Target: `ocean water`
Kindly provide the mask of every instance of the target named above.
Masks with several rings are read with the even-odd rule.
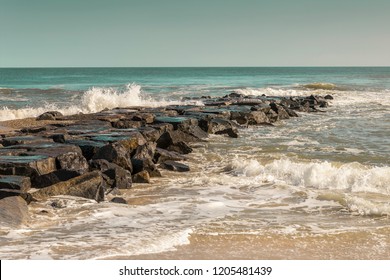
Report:
[[[113,258],[251,259],[390,259],[390,68],[339,68],[100,68],[0,69],[0,120],[34,117],[47,110],[59,110],[65,114],[96,112],[106,108],[137,105],[146,106],[195,103],[187,97],[205,96],[223,96],[234,90],[247,95],[292,96],[331,94],[334,98],[324,113],[300,114],[300,117],[280,122],[274,127],[252,127],[240,130],[238,140],[212,134],[206,143],[196,144],[188,162],[192,170],[186,174],[163,171],[163,178],[155,178],[150,185],[136,185],[124,194],[130,205],[103,203],[69,197],[56,197],[48,201],[30,205],[32,218],[28,225],[18,229],[0,228],[0,258],[5,259],[90,259]],[[56,200],[67,207],[52,208],[51,203]]]

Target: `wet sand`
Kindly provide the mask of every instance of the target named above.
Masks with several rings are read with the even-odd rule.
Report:
[[[192,234],[190,238],[190,244],[177,247],[175,251],[152,254],[132,256],[115,256],[110,259],[126,259],[149,260],[157,259],[166,260],[178,259],[183,260],[232,260],[236,259],[249,260],[263,259],[276,260],[355,260],[363,259],[366,260],[372,259],[377,260],[384,259],[388,259],[390,251],[390,228],[384,228],[382,229],[376,229],[370,232],[365,231],[349,232],[330,234],[291,235],[277,234],[254,235],[246,234],[226,234],[220,235]]]

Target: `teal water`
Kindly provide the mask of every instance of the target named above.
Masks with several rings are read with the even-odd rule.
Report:
[[[180,174],[163,171],[164,177],[154,181],[149,187],[136,187],[123,195],[132,202],[127,207],[105,203],[97,205],[92,202],[68,198],[57,198],[68,206],[63,209],[51,209],[52,200],[31,207],[34,214],[31,224],[19,230],[0,229],[0,258],[64,258],[77,259],[144,255],[175,250],[176,246],[194,245],[192,236],[212,236],[236,235],[229,242],[240,240],[237,236],[248,238],[270,236],[290,240],[301,240],[317,258],[388,258],[390,251],[390,67],[340,68],[73,68],[33,69],[0,69],[0,120],[34,117],[48,110],[58,110],[65,114],[96,112],[105,108],[135,106],[161,106],[169,104],[202,104],[197,100],[188,99],[205,95],[222,96],[234,91],[247,95],[287,96],[330,95],[334,97],[325,113],[309,114],[300,113],[300,117],[280,122],[274,127],[254,127],[240,130],[238,140],[213,135],[207,143],[197,144],[187,163],[191,168],[191,172]],[[237,257],[257,256],[262,247],[253,248],[251,243],[244,250],[245,254]],[[289,252],[291,258],[313,258],[314,255],[305,255],[298,250]],[[305,244],[305,238],[315,238],[319,243]],[[50,219],[40,214],[42,209],[48,211]],[[357,235],[361,240],[359,244],[354,244]],[[333,251],[326,256],[329,247]],[[218,246],[229,248],[228,244]],[[211,245],[209,254],[213,254]]]

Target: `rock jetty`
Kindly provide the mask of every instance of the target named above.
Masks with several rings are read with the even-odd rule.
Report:
[[[154,108],[143,108],[139,107],[107,109],[97,113],[64,116],[59,112],[47,112],[36,118],[36,126],[24,127],[20,130],[2,132],[0,140],[0,208],[2,212],[0,219],[0,226],[16,226],[27,219],[27,205],[33,201],[44,200],[51,196],[62,195],[78,196],[98,201],[104,201],[107,193],[114,193],[118,189],[130,189],[133,183],[150,183],[150,178],[161,176],[161,168],[179,172],[186,172],[190,170],[190,165],[184,163],[187,154],[193,151],[192,144],[198,142],[207,140],[209,134],[217,134],[235,138],[239,137],[239,128],[250,126],[269,126],[276,122],[298,116],[299,112],[318,112],[327,107],[330,96],[286,97],[266,96],[246,96],[233,92],[221,98],[203,97],[198,100],[205,104],[201,106],[189,105],[176,105]],[[112,202],[124,203],[124,199],[116,198]]]

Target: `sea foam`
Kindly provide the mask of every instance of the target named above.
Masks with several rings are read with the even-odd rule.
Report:
[[[17,109],[13,109],[6,107],[0,108],[0,121],[33,117],[35,117],[47,111],[58,111],[66,115],[70,115],[80,113],[93,113],[98,112],[104,109],[110,109],[118,107],[130,107],[134,106],[151,107],[165,106],[175,104],[189,104],[191,101],[182,102],[178,101],[157,100],[151,97],[146,96],[142,91],[139,85],[133,83],[127,85],[123,90],[115,89],[117,88],[98,87],[94,87],[84,92],[81,98],[73,98],[67,106],[63,105],[61,106],[51,103],[47,103],[40,107],[28,107]],[[193,104],[201,105],[201,102],[192,101],[192,103]]]

